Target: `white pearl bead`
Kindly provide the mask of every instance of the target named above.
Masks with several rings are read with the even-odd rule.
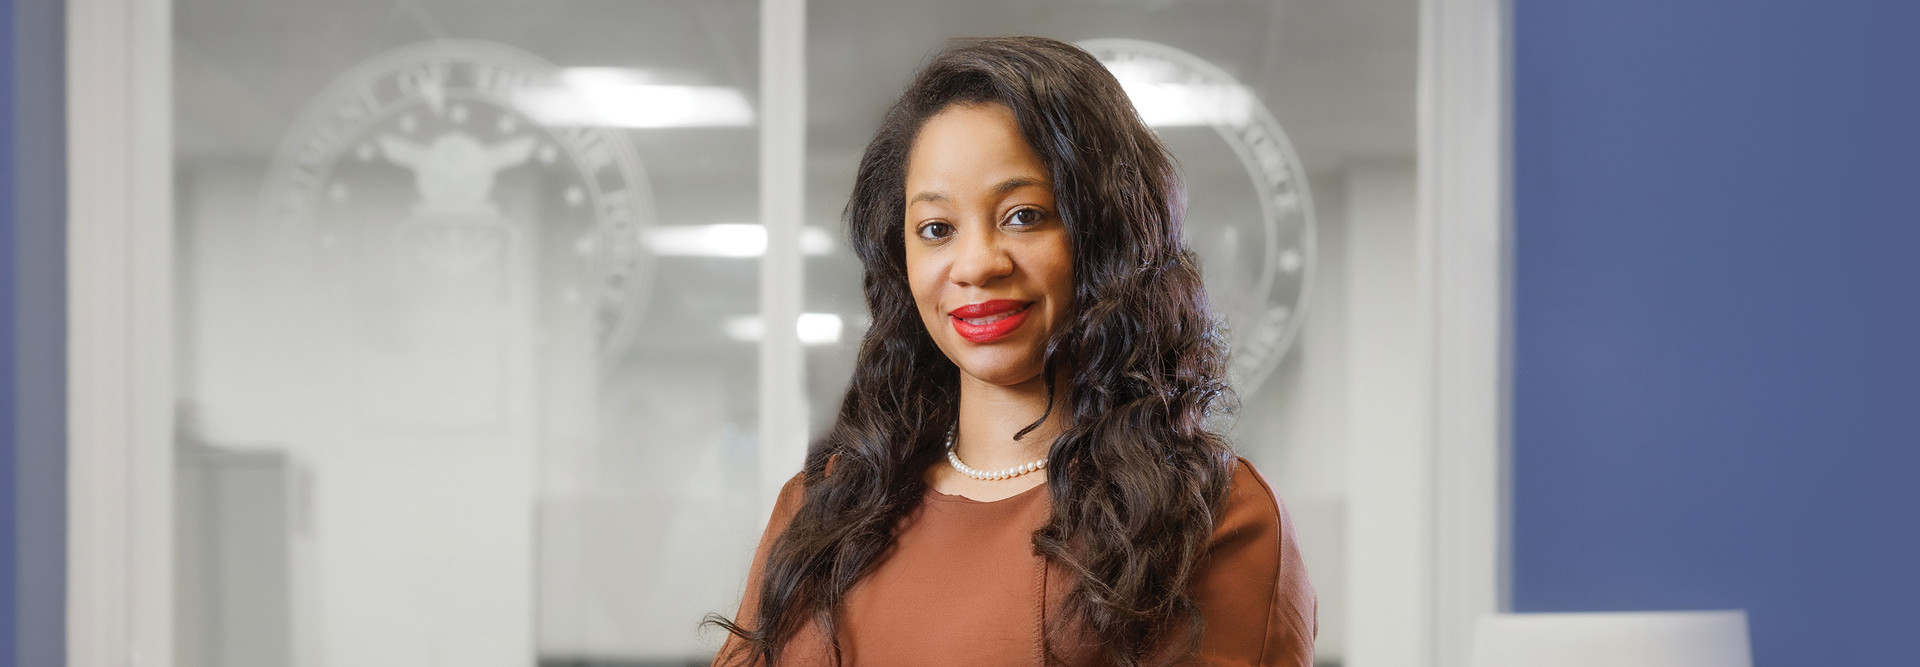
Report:
[[[966,465],[960,460],[953,448],[957,427],[957,423],[948,433],[946,439],[946,455],[951,467],[969,477],[984,481],[996,481],[1019,476],[1045,467],[1046,459],[1044,458],[1018,466],[991,472],[979,470]]]

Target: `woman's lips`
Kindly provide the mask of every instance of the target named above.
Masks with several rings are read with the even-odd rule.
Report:
[[[950,312],[950,320],[955,330],[961,337],[976,343],[986,343],[1008,335],[1023,323],[1032,302],[1011,300],[994,300],[960,307]]]

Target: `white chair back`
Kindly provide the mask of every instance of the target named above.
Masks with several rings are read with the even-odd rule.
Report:
[[[1477,626],[1471,667],[1752,667],[1745,611],[1709,611],[1693,612],[1571,613],[1505,614],[1483,617]]]

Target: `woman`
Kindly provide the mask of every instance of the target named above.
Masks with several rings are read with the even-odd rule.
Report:
[[[715,664],[1003,665],[1008,664],[1311,664],[1315,604],[1286,514],[1264,481],[1215,429],[1229,401],[1223,333],[1209,312],[1196,263],[1180,236],[1184,197],[1172,161],[1106,68],[1072,44],[1021,36],[966,42],[935,57],[894,104],[864,154],[846,213],[851,240],[865,267],[864,292],[873,318],[835,425],[810,451],[802,472],[783,488],[750,572],[747,592],[735,620],[713,619],[731,633]]]

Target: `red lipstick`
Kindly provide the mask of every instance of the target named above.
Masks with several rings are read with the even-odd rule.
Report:
[[[994,300],[960,307],[950,312],[950,320],[955,330],[961,337],[976,343],[986,343],[1004,337],[1014,331],[1024,322],[1031,302],[1012,300]]]

